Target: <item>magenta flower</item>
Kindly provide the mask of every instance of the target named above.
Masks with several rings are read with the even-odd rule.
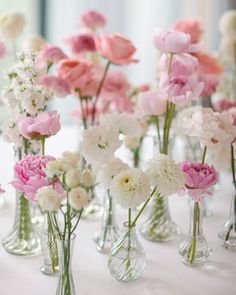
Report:
[[[61,60],[67,58],[67,56],[60,48],[50,44],[45,44],[39,54],[37,58],[37,63],[41,66],[47,66],[49,65],[56,64]]]
[[[81,53],[90,51],[91,52],[96,50],[95,45],[94,39],[92,34],[91,33],[87,33],[85,34],[81,34],[75,35],[65,38],[65,39],[66,44],[68,44],[73,54],[79,54]]]
[[[81,14],[80,21],[82,26],[89,28],[93,30],[99,27],[104,27],[106,23],[106,20],[102,14],[94,10],[88,10]]]
[[[68,83],[60,77],[58,76],[54,76],[44,75],[40,80],[40,84],[46,88],[50,90],[58,97],[64,97],[70,94],[70,87]]]

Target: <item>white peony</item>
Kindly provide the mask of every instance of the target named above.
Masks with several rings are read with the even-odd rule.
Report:
[[[84,131],[82,137],[82,142],[81,147],[82,153],[86,161],[90,164],[97,166],[101,165],[106,162],[109,158],[113,156],[114,152],[120,147],[121,143],[119,139],[119,133],[116,128],[100,126],[94,126]]]
[[[36,196],[36,200],[37,200],[39,205],[43,211],[52,212],[56,212],[59,210],[63,197],[55,190],[50,186],[44,186],[46,187],[41,187],[41,188],[37,190]]]
[[[87,168],[83,170],[81,174],[81,182],[82,182],[84,186],[89,187],[91,187],[95,185],[96,179],[95,175],[94,174],[90,169]]]
[[[46,42],[46,40],[39,35],[32,35],[30,36],[22,42],[21,46],[23,50],[27,50],[39,52],[42,48],[43,46]]]
[[[81,155],[79,153],[75,152],[66,151],[62,153],[61,158],[61,163],[64,170],[65,171],[69,170],[67,169],[75,168],[77,167],[81,158]]]
[[[18,12],[7,12],[5,13],[1,13],[0,16],[0,32],[2,36],[8,39],[13,40],[14,40],[19,37],[19,36],[22,32],[25,26],[25,18],[23,14]]]
[[[78,186],[80,184],[81,180],[81,174],[79,170],[74,168],[72,168],[68,170],[65,174],[65,181],[68,188],[74,188]]]
[[[227,11],[223,13],[220,19],[219,23],[219,27],[222,34],[222,35],[230,37],[231,35],[235,35],[236,33],[236,10],[227,10]]]
[[[111,182],[116,175],[123,171],[127,170],[129,167],[126,163],[122,162],[119,158],[112,158],[106,162],[102,167],[99,174],[99,180],[102,182],[106,189],[109,189],[110,187]]]
[[[110,193],[113,198],[121,207],[126,208],[135,208],[148,199],[150,192],[151,188],[150,187],[150,183],[147,175],[141,169],[133,168],[121,172],[113,178],[110,187]]]
[[[63,163],[59,160],[53,160],[48,162],[47,161],[46,168],[45,166],[44,171],[47,177],[52,179],[52,178],[56,177],[60,177],[63,172],[64,172],[62,164]]]
[[[156,154],[154,158],[148,161],[147,164],[148,165],[146,171],[145,171],[149,177],[152,186],[157,186],[157,190],[161,195],[162,196],[169,196],[175,193],[180,189],[184,187],[184,177],[183,173],[175,162],[175,161],[170,158],[169,156],[162,154]]]
[[[81,188],[82,187],[79,187],[71,189],[68,195],[68,198],[69,204],[73,209],[77,211],[81,210],[84,206],[86,206],[89,201],[89,196],[85,189]]]

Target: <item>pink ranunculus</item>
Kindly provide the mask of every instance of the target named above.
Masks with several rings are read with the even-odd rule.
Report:
[[[61,127],[60,122],[60,115],[55,111],[51,111],[53,112],[44,112],[40,113],[35,117],[23,117],[19,119],[18,124],[18,128],[20,133],[24,138],[31,139],[39,139],[43,137],[48,137],[54,135],[59,131]]]
[[[194,18],[190,18],[188,19],[184,19],[176,21],[172,27],[172,30],[177,31],[183,32],[189,34],[191,37],[191,42],[193,43],[197,43],[200,41],[203,31],[202,26],[199,20]]]
[[[219,77],[215,75],[201,75],[198,80],[204,83],[204,87],[201,94],[202,97],[208,97],[212,95],[216,90],[217,87],[219,83]]]
[[[159,85],[162,92],[167,95],[169,101],[170,101],[176,104],[184,104],[199,97],[202,91],[204,86],[203,82],[198,82],[197,77],[194,75],[188,76],[182,75],[176,76],[172,76],[169,78],[167,74],[163,74],[161,77],[160,81],[160,85]]]
[[[4,42],[0,41],[0,58],[2,58],[6,56],[7,54],[7,50]]]
[[[64,97],[70,94],[70,87],[68,83],[60,77],[56,76],[52,76],[46,75],[40,78],[40,84],[46,88],[50,90],[58,97]]]
[[[138,86],[138,91],[140,92],[144,92],[149,91],[151,87],[150,84],[146,83],[144,83]]]
[[[191,41],[191,36],[188,34],[182,32],[170,31],[164,31],[159,28],[156,28],[153,34],[153,40],[155,47],[159,50],[163,52],[180,53],[188,53],[192,52],[199,51],[200,47],[200,44],[192,44]]]
[[[133,108],[133,106],[129,96],[125,94],[117,94],[115,92],[112,96],[112,100],[110,102],[109,106],[110,112],[122,112],[131,113]]]
[[[94,38],[92,34],[90,33],[85,33],[83,34],[79,34],[75,35],[65,38],[66,45],[67,44],[68,44],[73,54],[79,54],[85,52],[91,51],[95,51],[96,50],[95,45]]]
[[[214,167],[215,166],[209,166],[208,164],[194,163],[187,161],[180,163],[179,167],[183,172],[185,176],[185,186],[189,194],[194,200],[194,201],[199,202],[202,200],[202,196],[205,191],[205,193],[209,192],[207,190],[217,182],[217,173]]]
[[[11,183],[15,189],[19,192],[24,193],[25,198],[29,200],[35,201],[35,195],[38,189],[44,186],[50,185],[51,183],[47,178],[46,173],[45,175],[44,169],[48,161],[55,160],[55,158],[50,156],[27,155],[24,159],[15,163],[14,168],[14,179]]]
[[[50,44],[45,44],[42,48],[42,49],[39,53],[37,58],[37,62],[39,66],[49,66],[53,64],[56,64],[63,59],[67,58],[67,56],[60,48]]]
[[[103,95],[109,95],[109,93],[118,93],[125,94],[128,90],[130,88],[130,84],[128,82],[126,75],[121,71],[112,71],[108,73],[103,85]]]
[[[219,75],[223,73],[224,69],[217,58],[211,54],[210,54],[206,52],[194,52],[193,55],[194,56],[197,58],[199,64],[198,71],[200,74],[204,74]]]
[[[123,65],[130,64],[131,62],[135,62],[137,61],[133,59],[134,52],[135,54],[136,49],[131,42],[131,41],[118,34],[103,34],[95,37],[95,41],[96,49],[100,54],[111,62],[118,65]]]
[[[93,10],[88,10],[81,14],[80,19],[80,21],[81,25],[87,28],[89,28],[93,30],[99,27],[104,27],[106,23],[106,20],[102,14],[97,11]]]
[[[186,75],[186,76],[191,75],[197,70],[198,66],[198,62],[196,58],[189,54],[177,54],[179,55],[174,55],[171,64],[171,68],[170,68],[172,77],[173,76]],[[160,61],[160,70],[167,73],[168,71],[168,65],[169,59],[168,55],[164,54],[163,54]]]
[[[220,112],[227,111],[228,109],[236,107],[236,101],[230,101],[232,100],[222,98],[222,99],[217,100],[213,105],[214,110]]]
[[[137,102],[138,110],[141,116],[145,116],[158,115],[156,116],[163,115],[166,111],[167,105],[167,101],[159,92],[155,91],[146,91],[148,92],[143,92],[139,94]]]

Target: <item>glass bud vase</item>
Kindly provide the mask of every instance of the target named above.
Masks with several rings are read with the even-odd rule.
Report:
[[[119,281],[123,281],[126,282],[135,280],[139,278],[144,272],[146,267],[146,263],[145,254],[143,249],[137,237],[135,227],[129,228],[125,222],[122,232],[120,236],[113,246],[108,260],[108,267],[110,271],[111,275]]]
[[[182,261],[187,265],[192,267],[201,265],[205,263],[208,259],[211,254],[211,250],[204,236],[202,228],[202,212],[201,203],[193,201],[191,203],[190,226],[188,235],[185,241],[180,245],[179,249],[179,253],[182,258]]]
[[[225,249],[236,250],[236,193],[234,192],[232,199],[230,213],[229,217],[224,224],[221,229],[218,235],[220,237],[219,238],[223,240],[223,247],[227,248]]]
[[[40,240],[39,235],[37,232],[36,228],[33,227],[32,223],[32,219],[29,201],[25,199],[23,194],[16,194],[16,201],[15,218],[14,223],[12,229],[6,238],[3,239],[2,244],[7,251],[12,254],[16,255],[27,256],[33,256],[41,254]]]
[[[70,239],[62,239],[58,238],[57,241],[58,245],[59,263],[59,279],[56,292],[56,295],[76,295],[76,293],[73,276],[72,274],[71,267],[73,252],[74,244],[76,236],[73,233]]]
[[[41,245],[44,264],[41,268],[41,272],[47,275],[54,275],[58,273],[59,271],[59,267],[57,241],[56,235],[55,231],[53,227],[52,220],[50,213],[45,213],[44,216],[44,221],[42,229],[41,237]]]
[[[171,218],[169,210],[168,198],[164,197],[155,196],[153,199],[149,215],[146,221],[141,225],[140,231],[144,238],[156,242],[170,242],[176,239],[180,232],[179,228]]]
[[[105,253],[109,253],[114,243],[117,239],[119,235],[119,231],[118,227],[115,222],[114,211],[112,197],[109,192],[110,191],[107,191],[107,195],[105,198],[104,210],[101,227],[97,232],[96,231],[93,238],[96,245],[97,250],[100,252]]]
[[[90,200],[91,200],[89,204],[83,209],[82,218],[84,219],[91,220],[95,220],[100,219],[103,213],[103,207],[101,203],[99,202],[98,197],[96,194],[95,190],[91,190],[91,195]]]

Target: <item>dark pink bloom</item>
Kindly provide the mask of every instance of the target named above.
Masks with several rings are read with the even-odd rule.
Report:
[[[75,35],[65,38],[65,42],[69,45],[70,49],[71,50],[73,54],[79,54],[85,52],[91,51],[95,51],[96,50],[93,35],[94,34],[88,33],[84,34],[81,34]]]
[[[198,19],[191,18],[187,19],[184,19],[176,21],[172,27],[173,30],[183,32],[189,34],[191,37],[191,42],[193,43],[197,43],[200,41],[203,31],[202,26],[199,20]]]
[[[93,30],[99,27],[104,27],[106,23],[106,20],[102,14],[97,11],[93,10],[88,10],[81,14],[80,21],[82,26],[86,27],[87,28],[93,29]]]
[[[41,76],[40,83],[41,85],[50,90],[58,97],[64,97],[70,94],[70,87],[68,83],[60,77],[58,76],[52,76],[46,75],[42,77]]]

